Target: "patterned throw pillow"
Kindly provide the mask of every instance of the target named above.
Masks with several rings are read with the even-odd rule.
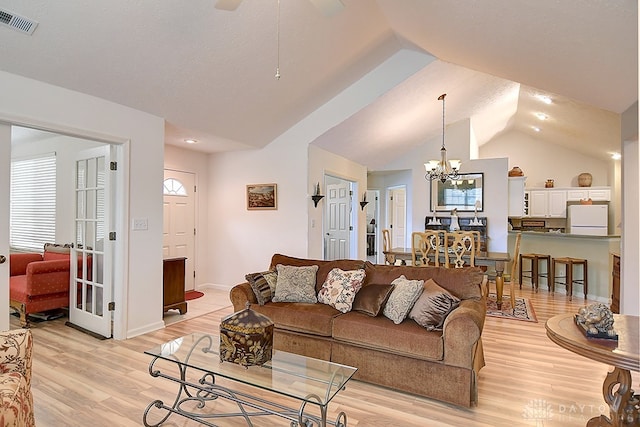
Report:
[[[277,274],[277,279],[275,293],[272,299],[273,302],[293,302],[316,303],[317,299],[315,291],[316,275],[318,269],[318,265],[306,266],[291,266],[279,264],[276,266]]]
[[[409,317],[428,330],[442,330],[444,322],[449,313],[455,309],[460,304],[460,299],[438,285],[433,279],[429,279],[424,285],[422,294],[418,299],[409,313]]]
[[[407,316],[414,304],[421,294],[423,290],[424,280],[408,280],[402,275],[393,281],[394,288],[387,302],[383,311],[384,316],[390,319],[396,324],[400,324]]]
[[[356,294],[362,286],[365,275],[364,269],[353,270],[345,271],[338,268],[334,268],[329,273],[321,289],[318,294],[318,302],[330,305],[345,314],[350,311]]]
[[[264,272],[248,274],[244,277],[250,285],[260,306],[268,302],[271,301],[274,293],[277,279],[277,271],[266,271]]]

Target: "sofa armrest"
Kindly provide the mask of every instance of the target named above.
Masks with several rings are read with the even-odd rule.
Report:
[[[238,311],[242,310],[246,308],[246,303],[248,302],[252,304],[258,304],[257,299],[249,283],[248,282],[244,282],[233,287],[230,292],[230,299],[234,307],[234,311]]]
[[[474,360],[476,345],[481,336],[486,313],[486,303],[484,298],[477,300],[465,300],[461,301],[460,305],[448,315],[443,326],[444,354],[444,364],[472,369],[474,365]]]
[[[24,377],[28,387],[30,388],[31,382],[32,356],[33,341],[30,329],[16,329],[14,330],[4,331],[0,332],[0,370],[5,373],[10,372],[18,372]]]
[[[33,262],[28,265],[26,275],[26,293],[30,296],[45,295],[62,292],[68,292],[70,285],[70,264],[69,260],[60,259],[56,260]]]
[[[26,274],[27,267],[30,263],[42,261],[43,259],[42,255],[38,253],[15,253],[10,255],[10,276],[17,276]]]

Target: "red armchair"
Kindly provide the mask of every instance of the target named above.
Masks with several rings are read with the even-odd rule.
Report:
[[[43,255],[36,253],[24,253],[10,254],[10,306],[19,311],[21,324],[24,328],[28,326],[28,314],[40,312],[69,306],[70,269],[70,248],[66,248],[47,244]]]

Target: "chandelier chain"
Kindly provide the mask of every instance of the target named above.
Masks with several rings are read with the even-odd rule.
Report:
[[[277,0],[277,64],[275,77],[278,81],[279,80],[281,76],[280,71],[280,66],[279,68],[280,62],[280,0]]]

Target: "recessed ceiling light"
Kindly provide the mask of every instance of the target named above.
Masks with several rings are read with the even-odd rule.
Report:
[[[198,142],[197,140],[193,139],[184,139],[184,142],[188,144],[194,144]]]
[[[537,98],[546,104],[550,104],[552,103],[552,99],[545,95],[539,94],[535,96]]]
[[[535,126],[532,126],[532,129],[536,132],[540,132],[540,128]]]
[[[536,115],[536,117],[541,120],[545,120],[549,118],[548,117],[546,114],[539,112],[534,114]]]
[[[614,160],[620,160],[621,158],[621,154],[616,152],[611,154],[611,158]]]

